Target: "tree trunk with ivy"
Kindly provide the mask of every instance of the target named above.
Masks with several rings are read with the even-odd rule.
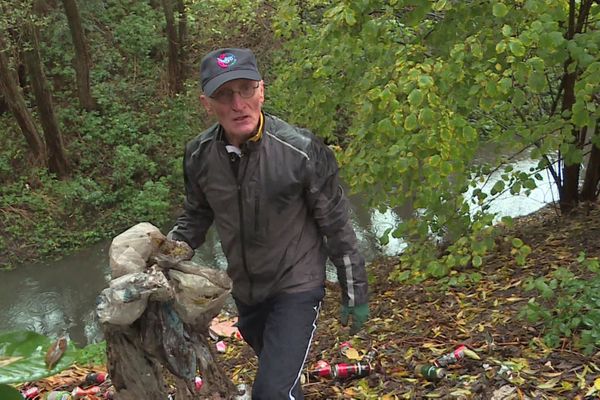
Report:
[[[43,70],[40,52],[39,37],[39,30],[35,22],[26,22],[26,28],[27,37],[29,42],[28,47],[24,52],[25,65],[30,77],[33,91],[37,106],[47,148],[48,166],[49,171],[62,178],[67,176],[69,172],[69,166],[63,141],[54,110],[51,92]],[[39,9],[42,4],[37,0],[34,9]]]
[[[10,110],[18,124],[25,138],[34,159],[44,162],[45,156],[45,147],[31,114],[27,106],[24,98],[19,86],[16,75],[10,67],[7,55],[7,46],[0,34],[0,91],[7,106]]]

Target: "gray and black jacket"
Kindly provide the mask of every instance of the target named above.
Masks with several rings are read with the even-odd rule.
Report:
[[[204,243],[207,231],[214,221],[228,265],[227,272],[233,282],[233,295],[238,300],[250,306],[280,292],[298,292],[323,286],[325,281],[325,265],[327,255],[335,265],[342,290],[342,303],[351,306],[367,303],[367,280],[364,260],[357,250],[357,241],[349,216],[349,204],[338,181],[338,168],[333,152],[319,139],[307,130],[292,126],[277,117],[265,114],[262,138],[255,142],[249,141],[243,145],[236,177],[233,170],[220,125],[215,124],[187,144],[184,159],[185,198],[184,211],[169,234],[173,239],[186,241],[193,249]]]

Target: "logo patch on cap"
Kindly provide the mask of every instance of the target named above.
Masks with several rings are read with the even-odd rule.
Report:
[[[217,64],[220,68],[225,69],[226,69],[236,64],[237,60],[236,56],[234,54],[230,53],[221,53],[217,58]]]

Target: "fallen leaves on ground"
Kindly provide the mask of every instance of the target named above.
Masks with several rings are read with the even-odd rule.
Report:
[[[500,247],[486,259],[486,264],[479,271],[483,277],[478,283],[442,289],[435,279],[413,285],[401,284],[387,280],[390,271],[398,267],[398,258],[379,259],[370,265],[370,273],[375,278],[371,286],[371,315],[366,330],[351,338],[337,320],[339,292],[336,285],[329,285],[317,330],[304,370],[310,370],[320,359],[332,364],[358,362],[355,352],[350,359],[340,353],[339,345],[348,339],[360,357],[374,347],[379,352],[373,364],[375,371],[366,377],[349,380],[322,379],[303,384],[305,399],[520,399],[600,399],[600,352],[588,357],[576,350],[566,338],[560,348],[552,349],[544,344],[542,326],[530,326],[516,315],[532,296],[522,288],[525,278],[547,276],[558,265],[567,267],[575,264],[581,250],[590,258],[600,256],[600,210],[593,207],[569,218],[559,218],[553,209],[548,208],[533,215],[518,219],[515,230],[507,231],[506,236],[518,236],[533,249],[525,266],[518,266],[507,248]],[[219,355],[225,370],[236,383],[251,383],[256,370],[256,360],[251,350],[244,342],[231,340],[227,353]],[[415,374],[415,365],[433,362],[435,358],[452,351],[463,343],[481,359],[464,358],[458,363],[448,366],[446,376],[438,382],[431,382]]]

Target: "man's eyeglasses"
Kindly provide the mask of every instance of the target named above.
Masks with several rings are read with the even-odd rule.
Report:
[[[247,99],[253,97],[256,91],[259,86],[259,82],[252,82],[241,86],[239,90],[226,89],[218,91],[209,97],[220,103],[225,104],[231,103],[233,100],[235,92],[239,94],[241,98]]]

